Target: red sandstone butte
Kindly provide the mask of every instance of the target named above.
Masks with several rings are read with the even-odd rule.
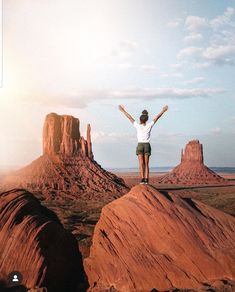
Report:
[[[139,185],[132,188],[129,193],[103,207],[101,216],[95,228],[90,255],[84,262],[85,271],[88,276],[91,291],[108,291],[112,287],[114,291],[145,292],[155,289],[159,291],[171,291],[175,289],[194,289],[198,291],[201,286],[222,280],[221,283],[235,280],[235,218],[229,215],[193,199],[181,197],[171,193],[157,191],[154,187],[150,186]]]
[[[81,122],[77,118],[67,115],[59,115],[55,113],[51,113],[46,116],[43,128],[43,155],[25,167],[5,177],[2,183],[1,189],[17,188],[24,188],[47,199],[58,199],[60,195],[68,198],[81,198],[90,199],[113,196],[118,197],[125,193],[128,189],[123,180],[115,175],[105,170],[94,160],[94,156],[92,152],[91,131],[91,126],[87,125],[87,139],[81,136],[79,128]]]
[[[181,158],[181,163],[177,166],[170,172],[158,180],[158,183],[162,184],[187,185],[208,185],[228,184],[229,181],[223,178],[210,169],[204,165],[203,150],[202,144],[200,144],[198,140],[191,140],[186,146],[184,152],[182,149]]]
[[[14,189],[0,194],[0,283],[8,287],[7,278],[8,274],[14,271],[20,272],[23,277],[22,285],[29,289],[36,287],[47,287],[47,292],[82,291],[79,290],[84,282],[84,273],[81,255],[77,247],[77,243],[75,237],[68,231],[64,229],[57,217],[54,213],[40,204],[39,200],[34,197],[31,193],[21,189]]]

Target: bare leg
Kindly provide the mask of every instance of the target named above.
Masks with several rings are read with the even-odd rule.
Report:
[[[139,163],[140,175],[143,180],[144,176],[144,170],[145,172],[144,168],[145,170],[144,163],[144,155],[140,154],[138,155]]]
[[[149,179],[149,155],[146,155],[145,153],[144,158],[145,170],[144,174],[145,172],[145,178],[148,179]]]

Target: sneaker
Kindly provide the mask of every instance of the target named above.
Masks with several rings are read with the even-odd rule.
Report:
[[[144,182],[144,184],[148,184],[149,183],[149,179],[145,179]]]
[[[141,184],[145,184],[145,179],[143,177],[140,183]]]

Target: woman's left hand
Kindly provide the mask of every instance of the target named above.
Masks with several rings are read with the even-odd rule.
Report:
[[[124,107],[120,105],[119,106],[119,110],[121,111],[125,111]]]

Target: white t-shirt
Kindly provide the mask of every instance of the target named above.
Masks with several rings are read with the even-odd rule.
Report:
[[[134,122],[133,124],[137,131],[137,138],[139,143],[146,143],[150,142],[150,136],[151,130],[154,124],[154,121],[148,123],[144,125],[142,124],[140,124],[135,121]]]

